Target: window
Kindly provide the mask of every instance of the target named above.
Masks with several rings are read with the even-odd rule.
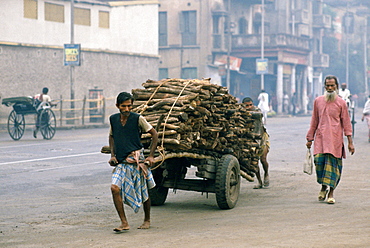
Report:
[[[240,18],[238,22],[239,34],[247,34],[247,29],[248,23],[246,19],[244,18]]]
[[[81,25],[89,26],[91,25],[90,16],[90,9],[76,8],[74,8],[74,24]]]
[[[214,15],[213,17],[212,15],[213,25],[213,34],[219,34],[220,30],[219,32],[219,26],[220,16],[218,16]]]
[[[109,12],[105,11],[99,11],[99,27],[101,28],[105,28],[109,29],[110,22],[109,21]]]
[[[48,21],[59,22],[64,23],[64,6],[45,2],[45,20]]]
[[[196,30],[197,32],[196,25],[196,11],[183,11],[182,13],[181,11],[180,22],[180,28],[182,35],[182,45],[196,45]]]
[[[181,74],[181,78],[186,79],[193,79],[197,78],[197,69],[196,67],[192,68],[191,67],[187,68],[182,68]]]
[[[159,80],[168,78],[168,68],[159,68]]]
[[[302,3],[302,9],[306,9],[306,11],[309,7],[309,5],[308,0],[302,0],[301,5]]]
[[[38,9],[37,0],[24,0],[24,16],[25,18],[36,19],[38,18],[38,12],[37,14]]]
[[[159,12],[159,46],[166,46],[168,45],[167,40],[167,12]]]

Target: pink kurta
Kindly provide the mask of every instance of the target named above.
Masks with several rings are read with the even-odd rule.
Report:
[[[352,135],[352,128],[346,102],[338,96],[334,102],[326,102],[325,96],[320,96],[315,99],[310,128],[306,136],[307,140],[314,140],[314,154],[325,153],[329,153],[338,158],[345,158],[345,153],[343,139],[343,131],[345,136]]]

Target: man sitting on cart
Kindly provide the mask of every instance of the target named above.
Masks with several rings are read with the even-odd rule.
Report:
[[[47,105],[51,106],[51,97],[48,95],[47,94],[49,90],[47,87],[44,87],[41,94],[38,94],[34,96],[34,107],[36,108],[38,115],[37,113],[36,121],[36,125],[35,129],[33,133],[34,138],[37,138],[37,133],[40,127],[39,118],[40,110],[42,110],[45,105]]]

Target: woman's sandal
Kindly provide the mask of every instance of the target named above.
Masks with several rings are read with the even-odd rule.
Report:
[[[326,191],[320,191],[318,196],[318,200],[320,201],[324,201],[326,198],[327,192],[328,194],[328,190],[324,190]]]
[[[331,197],[332,198],[328,198],[327,203],[330,204],[334,204],[335,203],[335,199]]]

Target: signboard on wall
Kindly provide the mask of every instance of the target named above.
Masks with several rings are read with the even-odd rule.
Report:
[[[67,66],[80,66],[80,44],[64,44],[64,65]]]
[[[230,70],[239,71],[241,66],[242,60],[241,58],[233,57],[234,56],[229,56]],[[218,66],[223,65],[225,65],[227,68],[227,55],[222,55],[220,56],[216,56],[214,63],[214,64]]]

